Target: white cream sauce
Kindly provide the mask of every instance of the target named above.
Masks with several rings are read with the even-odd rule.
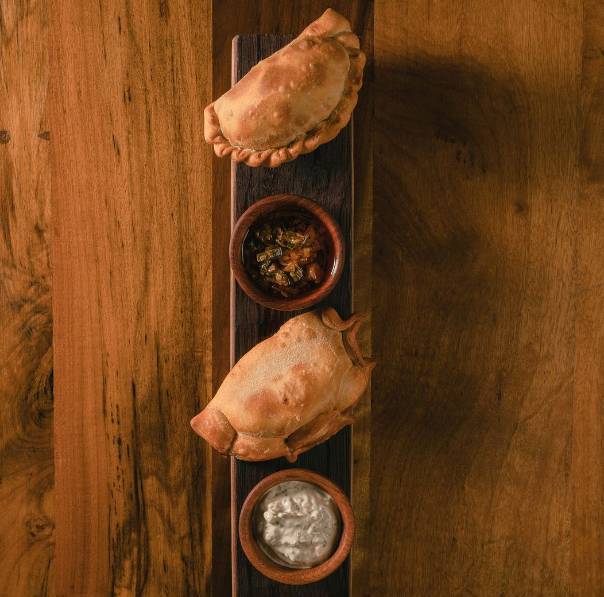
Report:
[[[272,560],[282,565],[295,568],[308,568],[316,566],[328,559],[334,552],[340,536],[340,518],[338,509],[330,495],[314,484],[301,481],[285,481],[270,489],[260,501],[255,509],[256,538],[261,547]]]

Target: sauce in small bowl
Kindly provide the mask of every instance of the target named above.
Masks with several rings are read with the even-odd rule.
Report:
[[[279,298],[290,298],[306,294],[322,283],[325,273],[329,239],[324,227],[306,212],[301,211],[278,211],[270,213],[253,224],[245,236],[242,247],[242,257],[245,268],[251,279],[265,292]]]
[[[244,553],[256,569],[269,578],[285,584],[300,585],[318,581],[332,573],[343,563],[351,549],[354,533],[354,517],[349,500],[337,486],[322,475],[303,469],[285,469],[268,476],[258,483],[248,495],[241,509],[239,521],[239,536]]]
[[[337,224],[326,211],[315,202],[295,195],[278,195],[262,199],[254,203],[239,219],[233,230],[230,246],[230,262],[236,280],[245,293],[256,302],[268,308],[285,311],[293,311],[308,307],[319,302],[333,290],[342,272],[344,264],[344,248],[341,233]]]
[[[291,480],[280,483],[269,490],[256,505],[253,513],[255,537],[258,544],[270,559],[279,565],[294,569],[311,568],[323,563],[334,553],[341,535],[341,522],[338,508],[329,494],[318,486],[307,481]]]

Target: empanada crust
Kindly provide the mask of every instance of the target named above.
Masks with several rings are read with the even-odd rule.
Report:
[[[266,460],[283,456],[294,462],[300,453],[327,439],[342,427],[352,422],[352,409],[367,387],[373,365],[360,354],[354,337],[361,318],[357,316],[345,321],[340,320],[333,308],[322,312],[311,312],[295,317],[284,324],[276,334],[254,347],[235,365],[208,406],[191,421],[192,428],[218,451],[245,460]]]
[[[361,87],[365,56],[359,48],[359,39],[351,30],[349,21],[330,8],[322,16],[310,25],[291,43],[259,63],[224,95],[206,107],[204,114],[204,131],[206,142],[213,144],[215,153],[220,157],[230,155],[233,160],[253,166],[276,167],[312,150],[334,138],[349,121]]]

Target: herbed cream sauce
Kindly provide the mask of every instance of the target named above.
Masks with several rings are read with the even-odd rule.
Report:
[[[316,566],[327,560],[334,552],[340,536],[340,520],[338,508],[329,494],[314,484],[301,481],[285,481],[270,489],[260,501],[255,509],[256,537],[261,547],[272,560],[282,565],[294,568],[308,568]]]

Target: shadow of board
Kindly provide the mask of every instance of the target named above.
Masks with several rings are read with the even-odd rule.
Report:
[[[374,540],[383,542],[383,534],[431,528],[436,537],[443,537],[455,527],[460,515],[460,500],[467,482],[489,485],[491,473],[502,468],[540,357],[536,350],[521,344],[528,309],[533,310],[553,273],[546,260],[536,261],[528,252],[538,210],[547,206],[534,192],[538,172],[551,172],[548,182],[564,188],[567,164],[572,164],[573,139],[556,128],[575,125],[564,112],[564,97],[572,97],[573,90],[528,84],[504,65],[489,69],[474,61],[446,62],[417,54],[398,61],[377,59],[374,63],[375,116],[374,133],[373,314],[373,356],[379,361],[372,381],[372,512],[391,506],[386,497],[398,491],[397,515],[384,527],[376,520]],[[376,596],[388,570],[405,588],[405,569],[392,562],[373,576]],[[439,556],[442,574],[462,556],[454,549]],[[569,207],[566,194],[544,199],[563,214]],[[417,541],[411,535],[396,556],[401,559]],[[414,557],[423,558],[432,549],[429,541]],[[435,573],[425,583],[448,582]],[[556,217],[537,223],[541,226],[555,226]],[[535,140],[535,133],[552,143]]]
[[[379,363],[388,363],[373,373],[373,430],[389,444],[416,441],[413,451],[427,458],[466,425],[472,424],[473,436],[439,461],[444,470],[453,464],[457,481],[462,483],[473,457],[491,428],[493,411],[479,407],[485,396],[503,393],[508,358],[504,348],[517,344],[522,315],[522,302],[516,298],[524,286],[522,264],[506,256],[507,243],[520,243],[527,238],[529,134],[527,93],[518,79],[499,77],[474,62],[447,63],[417,56],[401,62],[375,62],[374,258],[373,263],[374,307],[373,352]],[[519,415],[512,407],[503,425],[511,430]]]

